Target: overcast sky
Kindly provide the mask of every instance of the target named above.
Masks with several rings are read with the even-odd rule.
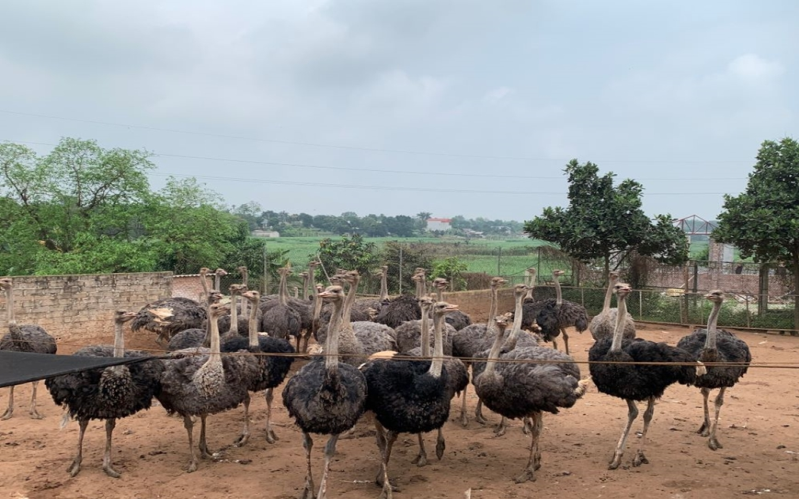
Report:
[[[721,210],[723,192],[741,192],[761,141],[799,135],[799,1],[781,1],[517,1],[509,0],[215,1],[19,0],[0,3],[0,140],[26,141],[43,154],[63,136],[97,139],[102,147],[145,148],[158,154],[152,185],[158,189],[169,175],[195,175],[235,205],[256,200],[264,209],[315,214],[367,213],[457,215],[522,220],[534,217],[546,206],[566,204],[563,167],[570,158],[598,163],[600,169],[638,180],[645,185],[644,206],[649,214],[698,215],[711,219]]]

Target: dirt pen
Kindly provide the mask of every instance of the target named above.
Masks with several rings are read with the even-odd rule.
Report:
[[[454,398],[449,422],[444,427],[447,445],[443,459],[420,469],[411,463],[417,449],[414,435],[400,435],[388,472],[400,490],[397,498],[462,498],[468,489],[472,498],[531,498],[536,497],[637,498],[645,497],[679,499],[754,496],[799,497],[799,444],[795,430],[799,424],[799,370],[787,368],[775,369],[752,367],[743,379],[727,393],[717,436],[725,448],[714,452],[707,447],[707,439],[695,434],[703,418],[699,389],[672,385],[657,405],[647,444],[649,463],[637,468],[629,467],[638,439],[631,435],[622,468],[611,472],[606,467],[627,417],[626,403],[597,392],[593,385],[577,405],[556,415],[545,415],[541,440],[542,462],[536,481],[517,485],[511,479],[522,471],[528,455],[529,438],[523,435],[520,422],[514,421],[504,437],[495,437],[491,427],[474,423],[473,412],[476,400],[471,386],[467,396],[471,423],[464,429],[457,420],[461,400]],[[209,417],[209,443],[218,453],[217,459],[202,461],[197,472],[188,474],[183,471],[188,459],[186,436],[181,419],[167,416],[157,402],[151,410],[117,422],[113,460],[123,478],[108,478],[101,469],[104,440],[104,423],[92,421],[86,436],[82,472],[73,479],[65,472],[75,452],[78,429],[74,422],[59,430],[63,410],[53,405],[44,389],[39,391],[39,408],[44,420],[30,420],[23,409],[31,386],[23,385],[16,391],[19,407],[12,419],[0,422],[0,497],[40,499],[93,498],[296,498],[302,490],[305,468],[301,434],[288,417],[277,390],[274,407],[274,425],[280,441],[267,445],[263,433],[265,402],[259,395],[250,407],[254,434],[244,448],[231,446],[241,429],[243,408]],[[373,484],[380,461],[369,416],[365,416],[352,435],[340,439],[328,486],[328,497],[376,498],[381,490]],[[796,365],[799,338],[750,332],[737,332],[751,347],[754,363]],[[110,342],[110,328],[85,329],[60,341],[59,353],[71,353],[81,345]],[[686,328],[640,325],[639,337],[673,344],[690,331]],[[485,319],[485,303],[477,292],[451,294],[448,298],[479,320]],[[585,361],[592,337],[571,331],[570,344],[576,361]],[[128,348],[157,349],[152,336],[140,333],[127,335]],[[312,461],[318,480],[325,437],[316,437]],[[510,308],[508,291],[503,291],[501,310]],[[487,411],[489,421],[496,424],[500,417]],[[0,406],[6,403],[6,390],[1,391]],[[587,377],[587,365],[581,364],[582,375]],[[436,435],[425,437],[430,447]],[[633,431],[641,429],[640,416]],[[21,310],[17,318],[26,323]],[[297,361],[292,373],[302,365]]]

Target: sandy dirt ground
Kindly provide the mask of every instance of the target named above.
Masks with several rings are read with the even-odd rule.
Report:
[[[472,420],[476,399],[471,386],[467,396],[471,423],[464,429],[457,420],[461,400],[454,399],[449,423],[445,426],[447,449],[441,462],[434,458],[435,434],[426,435],[431,464],[421,468],[410,463],[417,450],[414,436],[402,435],[396,443],[389,470],[402,498],[462,498],[469,488],[474,499],[552,497],[613,498],[639,497],[676,499],[737,497],[749,495],[799,497],[799,444],[796,431],[799,426],[799,370],[752,368],[742,381],[728,392],[721,416],[719,438],[725,448],[714,452],[696,432],[702,417],[701,397],[697,389],[673,385],[657,405],[647,451],[650,463],[634,469],[629,464],[639,440],[632,435],[622,468],[610,472],[606,467],[627,416],[624,402],[598,393],[594,387],[571,409],[556,415],[545,415],[542,439],[542,466],[535,481],[516,485],[511,479],[522,471],[528,457],[529,441],[515,420],[504,437],[494,437],[492,426],[481,426]],[[91,422],[86,437],[82,472],[73,479],[66,472],[76,447],[78,428],[75,422],[59,430],[62,413],[42,387],[38,398],[43,420],[30,420],[26,408],[31,385],[17,387],[17,408],[12,419],[0,422],[0,498],[140,498],[298,498],[304,482],[305,465],[300,432],[290,421],[278,393],[275,399],[275,429],[280,439],[274,446],[266,443],[263,433],[265,402],[259,395],[251,408],[255,434],[243,449],[230,446],[241,430],[243,410],[239,408],[209,418],[209,446],[220,451],[218,460],[203,460],[195,473],[184,472],[188,457],[186,435],[180,419],[167,416],[160,406],[118,422],[114,437],[113,461],[123,478],[110,478],[101,471],[104,436],[103,422]],[[352,436],[340,440],[329,483],[328,497],[377,498],[381,490],[373,484],[379,461],[371,420],[360,422]],[[796,362],[799,338],[738,332],[750,346],[755,362]],[[665,329],[649,325],[640,331],[640,337],[674,344],[688,329]],[[592,337],[572,333],[572,352],[577,360],[586,360]],[[315,437],[313,465],[319,482],[325,437]],[[130,348],[153,347],[148,338],[133,334],[127,343]],[[108,338],[88,339],[85,344],[109,342]],[[0,407],[5,408],[7,391],[1,390]],[[492,424],[500,419],[489,411],[487,415]],[[641,431],[640,417],[632,431]],[[76,349],[62,346],[60,354]]]

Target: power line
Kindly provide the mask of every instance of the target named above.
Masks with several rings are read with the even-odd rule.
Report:
[[[517,156],[505,156],[470,154],[383,148],[328,144],[277,139],[185,130],[142,125],[127,124],[114,122],[57,116],[0,109],[0,113],[14,115],[110,126],[116,127],[192,135],[252,141],[312,147],[401,154],[482,159],[551,162],[559,162],[568,161],[573,158],[540,158]],[[751,160],[654,160],[650,159],[642,160],[624,160],[596,159],[595,161],[618,163],[673,163],[696,164],[719,163],[749,163]]]

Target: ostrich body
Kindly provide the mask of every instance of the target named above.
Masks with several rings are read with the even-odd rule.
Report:
[[[198,463],[193,444],[193,424],[192,416],[199,416],[201,420],[201,429],[199,447],[202,457],[213,457],[208,449],[206,439],[206,420],[208,415],[217,413],[234,408],[249,398],[248,388],[250,381],[259,375],[260,371],[257,360],[251,355],[233,355],[221,356],[220,337],[217,323],[219,316],[226,312],[227,308],[219,304],[214,304],[209,307],[210,315],[211,349],[197,348],[173,352],[173,358],[164,362],[164,372],[161,379],[162,389],[157,398],[168,413],[176,413],[182,416],[187,433],[191,455],[187,471],[192,472],[196,470]]]
[[[204,342],[208,341],[208,345],[210,345],[210,323],[206,320],[204,324],[204,328],[193,328],[182,331],[171,338],[167,346],[169,352],[186,349],[206,346]],[[207,303],[207,307],[215,303],[219,303],[222,298],[222,294],[215,290],[213,290],[206,295]]]
[[[143,329],[157,334],[156,341],[163,346],[176,334],[186,329],[201,328],[207,317],[205,306],[191,299],[180,297],[169,297],[147,304],[138,311],[135,318],[131,322],[131,331],[136,332]]]
[[[335,308],[331,321],[331,327],[325,343],[325,356],[315,358],[301,369],[289,380],[283,391],[283,403],[290,415],[303,432],[303,446],[305,450],[307,462],[307,472],[302,499],[324,499],[326,495],[326,487],[330,461],[335,453],[335,446],[340,434],[350,429],[354,426],[365,409],[367,390],[367,384],[363,374],[355,367],[338,361],[338,343],[344,297],[343,289],[338,286],[330,286],[317,297],[334,304]],[[319,490],[316,496],[311,466],[311,452],[313,445],[311,433],[330,435],[325,451],[325,465]]]
[[[558,335],[562,335],[565,352],[569,355],[568,335],[564,328],[574,326],[578,332],[584,332],[588,327],[588,316],[585,307],[562,299],[562,293],[559,281],[559,277],[565,273],[561,270],[553,270],[553,276],[556,295],[556,300],[543,300],[540,304],[540,310],[536,317],[536,321],[541,328],[543,341],[552,341],[554,348],[558,347],[555,339]]]
[[[287,278],[291,271],[288,267],[279,269],[280,277],[280,282],[278,299],[278,303],[265,310],[263,314],[261,328],[271,336],[276,338],[287,339],[293,336],[299,344],[300,333],[302,329],[300,316],[298,312],[289,306],[288,301],[287,282]]]
[[[393,445],[399,433],[423,433],[438,429],[448,420],[451,395],[448,389],[448,374],[444,364],[442,329],[440,324],[444,319],[444,313],[458,309],[456,305],[440,302],[434,305],[435,341],[432,361],[422,361],[375,359],[369,361],[361,368],[366,378],[368,387],[367,410],[374,412],[378,444],[381,452],[382,466],[375,481],[383,487],[381,497],[392,498],[392,487],[389,481],[387,470]],[[437,445],[437,453],[441,455],[445,444],[441,439]]]
[[[520,360],[545,361],[545,363],[519,362],[497,363],[505,338],[504,334],[507,323],[506,317],[497,317],[498,330],[483,372],[477,376],[474,382],[477,394],[488,408],[508,418],[532,418],[531,449],[527,465],[522,474],[515,478],[516,483],[535,480],[534,471],[540,467],[539,437],[543,429],[542,412],[558,413],[560,408],[571,408],[585,392],[587,381],[580,381],[580,370],[569,355],[549,348],[539,347],[517,348],[502,356],[502,360]]]
[[[617,320],[618,309],[610,307],[614,287],[617,282],[619,276],[617,272],[610,272],[602,312],[592,318],[588,328],[592,335],[595,341],[605,337],[612,337]],[[635,324],[631,315],[627,313],[624,320],[624,324],[623,339],[634,339],[636,336]]]
[[[589,361],[616,362],[620,363],[590,363],[590,371],[594,383],[600,392],[626,400],[628,407],[628,420],[609,465],[609,469],[616,469],[620,465],[626,441],[632,425],[638,414],[636,401],[647,401],[641,443],[632,462],[633,466],[649,463],[644,454],[647,433],[654,411],[655,401],[661,397],[668,386],[674,383],[689,385],[696,383],[697,366],[629,364],[631,362],[664,362],[691,363],[695,361],[687,351],[665,344],[641,339],[627,340],[623,339],[624,319],[626,312],[626,299],[630,291],[629,285],[620,282],[613,287],[617,295],[618,307],[617,323],[613,336],[597,340],[589,351]]]
[[[110,476],[118,479],[121,475],[112,467],[111,460],[112,435],[117,419],[126,417],[151,407],[152,398],[160,392],[160,380],[164,367],[162,362],[156,359],[139,363],[88,370],[46,379],[45,383],[55,403],[67,407],[70,417],[78,420],[80,429],[77,454],[67,470],[73,478],[81,470],[83,440],[89,421],[93,419],[105,419],[106,435],[106,443],[103,461],[103,471]],[[83,347],[72,355],[87,357],[138,358],[148,356],[144,352],[124,350],[123,324],[135,317],[135,313],[120,310],[115,313],[115,332],[114,345],[99,345]]]
[[[490,348],[493,335],[496,331],[496,323],[491,319],[497,315],[498,299],[498,287],[508,282],[500,277],[495,277],[491,279],[490,290],[489,322],[485,324],[473,324],[459,331],[452,336],[452,346],[453,356],[468,359],[472,358],[477,354]],[[468,425],[468,418],[466,410],[466,388],[463,394],[460,418],[463,426]],[[482,413],[482,403],[479,399],[475,410],[476,420],[481,424],[487,424],[486,420]],[[464,359],[464,365],[471,366],[471,361]]]
[[[363,351],[367,356],[373,353],[383,351],[397,349],[396,338],[396,334],[394,330],[388,326],[370,321],[363,321],[351,322],[351,315],[360,279],[359,273],[353,270],[344,274],[343,279],[351,286],[348,294],[342,319],[342,330],[346,331],[351,330],[361,345]]]
[[[256,392],[265,391],[265,399],[267,404],[266,423],[266,438],[268,443],[274,443],[278,439],[271,426],[271,411],[274,389],[283,382],[294,360],[292,356],[266,355],[261,354],[292,354],[296,351],[286,339],[274,338],[257,332],[257,316],[260,294],[256,291],[247,291],[242,295],[245,300],[250,303],[249,328],[248,338],[237,336],[231,337],[222,343],[221,348],[223,352],[235,352],[246,350],[255,355],[259,369],[259,375],[252,378],[248,386],[249,392]],[[239,446],[243,445],[249,440],[249,398],[244,400],[244,419],[245,423],[243,433],[235,443]]]
[[[384,324],[395,330],[404,322],[417,320],[421,320],[421,309],[418,302],[419,299],[426,294],[425,289],[425,270],[422,268],[417,268],[412,278],[416,284],[416,296],[402,295],[396,297],[382,304],[377,316],[374,317],[374,322]]]
[[[734,363],[738,365],[722,366],[711,365],[707,367],[707,373],[696,377],[695,386],[699,387],[703,396],[704,421],[697,433],[708,438],[709,449],[717,450],[723,447],[716,438],[719,415],[723,402],[726,389],[734,386],[747,371],[752,358],[748,345],[729,331],[717,330],[717,320],[724,298],[724,293],[720,290],[712,290],[706,295],[707,299],[713,302],[713,310],[709,317],[706,329],[698,329],[678,342],[677,347],[686,351],[695,359],[703,363]],[[720,389],[715,401],[715,415],[711,426],[708,404],[708,397],[712,389]]]
[[[0,351],[6,351],[48,354],[55,354],[57,350],[56,340],[41,327],[37,325],[18,325],[15,320],[14,312],[13,285],[11,278],[2,278],[0,282],[0,286],[6,294],[7,317],[9,332],[0,338]],[[42,419],[36,408],[36,400],[38,381],[33,381],[29,412],[30,416],[35,419]],[[0,420],[7,420],[12,417],[14,408],[14,386],[10,386],[8,405]]]

